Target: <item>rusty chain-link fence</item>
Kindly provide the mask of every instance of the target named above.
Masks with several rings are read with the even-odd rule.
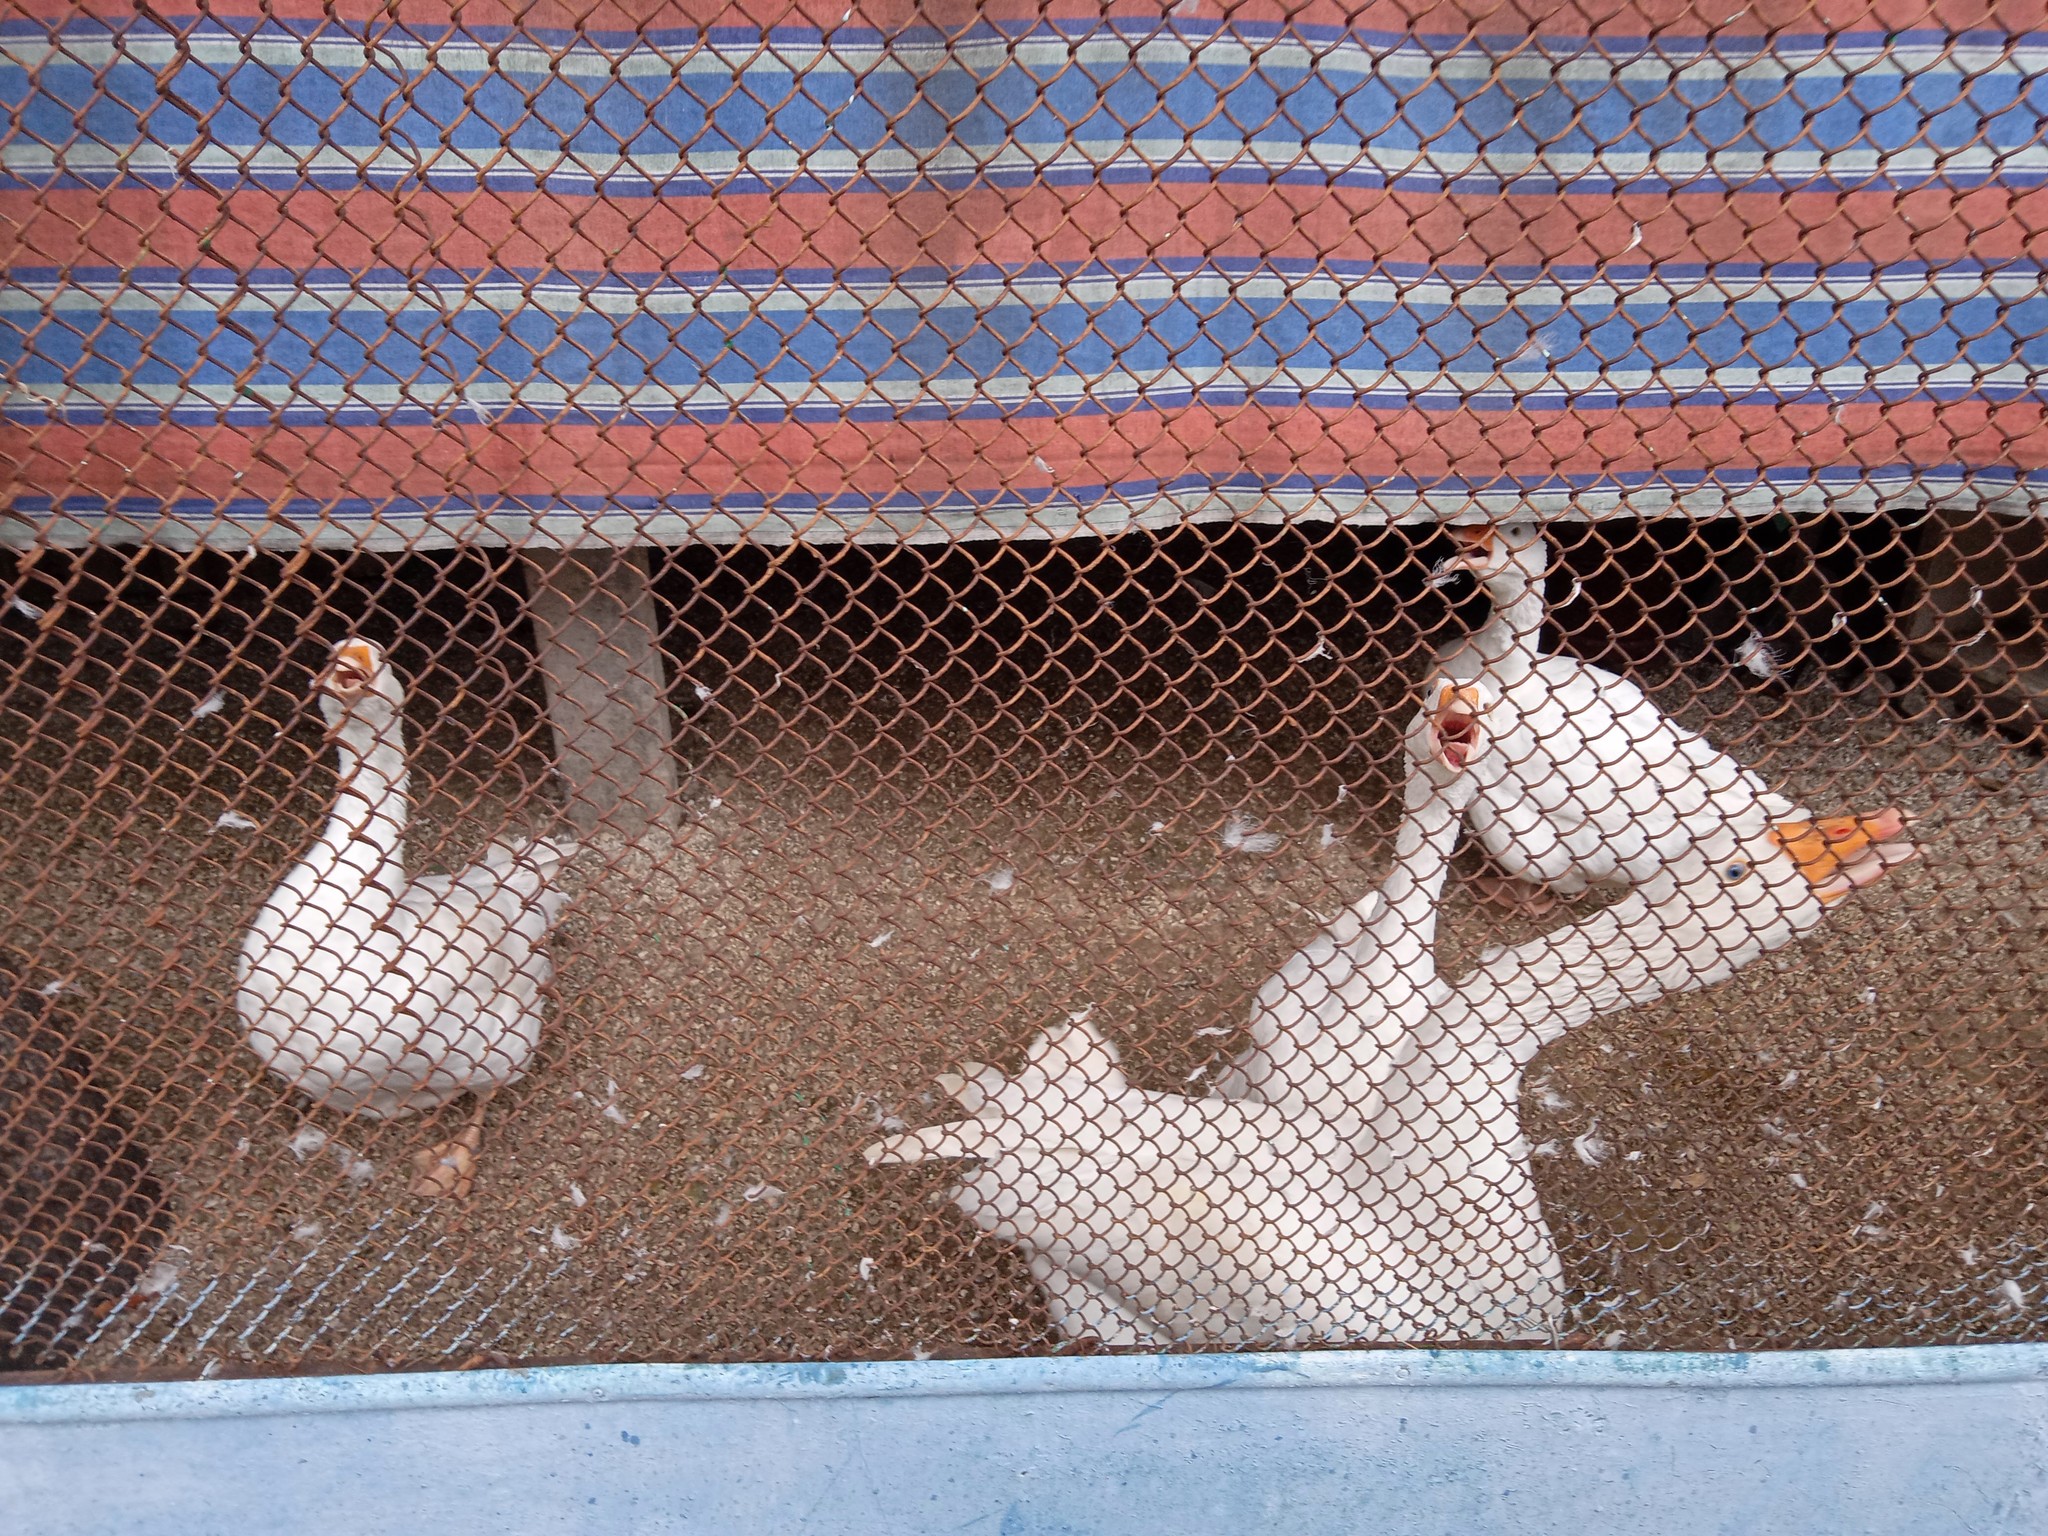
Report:
[[[559,1360],[845,1358],[1097,1348],[1504,1342],[1717,1349],[2038,1338],[2043,1314],[2043,671],[2048,44],[2031,9],[1930,0],[1687,4],[897,4],[649,5],[228,0],[186,9],[21,0],[0,19],[4,507],[0,506],[0,868],[8,997],[0,1041],[0,1366],[93,1376]]]

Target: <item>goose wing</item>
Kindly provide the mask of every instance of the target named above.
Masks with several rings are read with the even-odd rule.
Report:
[[[494,844],[481,861],[457,873],[417,878],[401,893],[391,921],[402,937],[402,963],[412,984],[404,1007],[411,1033],[391,1080],[414,1084],[408,1101],[423,1106],[445,1101],[470,1088],[494,1088],[517,1079],[538,1042],[541,993],[553,974],[544,943],[567,898],[552,882],[574,845],[538,842],[509,847]]]
[[[1750,798],[1769,794],[1763,779],[1698,733],[1680,725],[1654,703],[1634,682],[1586,663],[1547,657],[1538,668],[1586,738],[1592,761],[1587,765],[1611,776],[1631,768],[1665,796],[1676,801],[1682,813],[1732,794]]]
[[[1357,947],[1384,906],[1383,894],[1377,892],[1344,911],[1262,984],[1253,1001],[1248,1027],[1254,1050],[1267,1051],[1317,1017],[1333,994],[1355,975],[1364,958]]]

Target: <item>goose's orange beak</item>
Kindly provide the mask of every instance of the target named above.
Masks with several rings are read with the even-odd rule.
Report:
[[[1441,684],[1436,701],[1428,710],[1428,725],[1432,750],[1437,759],[1454,772],[1462,772],[1481,748],[1483,736],[1482,717],[1487,709],[1484,697],[1475,687]]]
[[[1426,584],[1429,589],[1438,589],[1448,585],[1462,571],[1477,575],[1483,573],[1494,552],[1497,531],[1492,524],[1460,524],[1447,529],[1458,548],[1433,568]]]
[[[373,645],[358,639],[349,639],[338,644],[328,664],[315,678],[314,689],[344,700],[351,699],[360,694],[379,670],[381,660]]]
[[[1871,816],[1848,816],[1776,824],[1769,835],[1791,858],[1823,903],[1839,902],[1857,888],[1872,883],[1890,869],[1917,856],[1917,847],[1905,838],[1907,819],[1897,808],[1887,808]]]

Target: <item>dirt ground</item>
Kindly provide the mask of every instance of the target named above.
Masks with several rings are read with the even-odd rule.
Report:
[[[16,645],[0,694],[0,869],[12,945],[63,984],[82,1041],[135,1109],[177,1213],[170,1248],[78,1360],[80,1372],[278,1370],[324,1361],[428,1365],[483,1359],[693,1360],[875,1358],[1056,1348],[1022,1264],[938,1203],[941,1175],[864,1167],[859,1148],[885,1130],[941,1117],[930,1079],[965,1058],[1011,1061],[1036,1029],[1090,1005],[1146,1086],[1192,1090],[1234,1049],[1251,988],[1386,868],[1399,682],[1365,646],[1297,658],[1248,703],[1182,711],[1079,692],[981,695],[902,668],[852,689],[806,677],[797,650],[676,679],[686,783],[674,832],[592,839],[569,877],[578,897],[555,942],[559,994],[536,1069],[491,1106],[479,1186],[463,1208],[408,1196],[409,1154],[453,1130],[457,1115],[375,1126],[308,1109],[259,1070],[235,1027],[232,963],[241,928],[323,814],[331,776],[297,672],[152,641],[86,667],[55,633]],[[1791,695],[1676,672],[1658,697],[1820,813],[1897,803],[1918,814],[1925,858],[1848,902],[1819,932],[1718,987],[1594,1024],[1549,1051],[1532,1072],[1525,1123],[1578,1306],[1576,1340],[1640,1349],[1957,1342],[2038,1335],[2043,1311],[2041,929],[2048,906],[2048,781],[2035,758],[1927,715],[1907,724],[1865,683],[1812,675]],[[530,678],[485,671],[415,689],[416,871],[453,867],[507,828],[548,830],[553,807]],[[1444,970],[1562,919],[1506,921],[1455,886],[1446,906]],[[1285,839],[1271,854],[1226,851],[1218,832],[1237,813]],[[222,707],[190,717],[217,684]]]

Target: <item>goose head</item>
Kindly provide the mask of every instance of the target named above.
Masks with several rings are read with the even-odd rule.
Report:
[[[1454,524],[1447,530],[1458,547],[1434,566],[1426,584],[1431,590],[1449,587],[1462,575],[1471,574],[1497,602],[1509,602],[1532,589],[1539,592],[1549,567],[1549,552],[1539,524],[1527,520],[1497,523]]]
[[[403,702],[402,688],[381,647],[367,640],[352,637],[337,643],[325,666],[315,676],[313,687],[324,717],[333,728],[352,718],[376,720],[389,717]]]
[[[1426,775],[1439,783],[1463,775],[1488,753],[1492,743],[1491,713],[1498,701],[1495,690],[1482,681],[1456,682],[1438,675],[1424,685],[1422,709],[1411,724],[1405,744],[1410,761]]]
[[[1689,985],[1707,985],[1818,924],[1835,904],[1918,854],[1906,834],[1906,817],[1894,807],[1871,814],[1782,821],[1747,818],[1706,828],[1694,844],[1613,910],[1629,927],[1646,920],[1654,932],[1640,934],[1647,950],[1659,954],[1662,964],[1690,971]]]

